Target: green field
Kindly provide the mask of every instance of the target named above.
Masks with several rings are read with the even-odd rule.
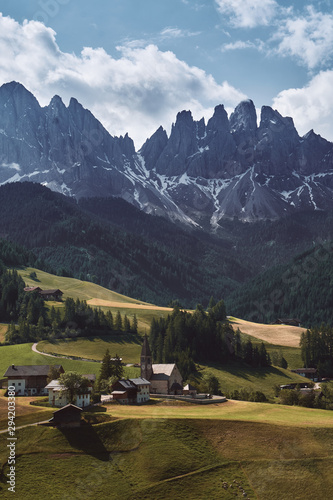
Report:
[[[68,340],[60,340],[52,342],[44,341],[39,342],[37,347],[39,351],[47,353],[74,356],[91,359],[102,360],[106,350],[109,349],[111,356],[119,355],[122,359],[123,363],[138,363],[142,346],[141,338],[137,335],[124,333],[119,335],[111,335],[100,337],[80,338]]]
[[[95,373],[97,377],[101,367],[100,363],[94,362],[89,362],[52,357],[33,352],[31,348],[33,344],[29,343],[27,344],[23,344],[4,346],[0,346],[0,364],[1,368],[0,379],[11,364],[20,365],[48,365],[61,364],[66,371],[76,371],[81,374]],[[139,369],[134,367],[125,367],[125,376],[133,377],[139,375]]]
[[[62,499],[69,500],[92,498],[127,500],[155,499],[228,500],[236,498],[264,500],[311,500],[315,499],[330,500],[333,486],[333,422],[326,417],[329,412],[320,411],[314,412],[319,424],[312,426],[306,423],[311,410],[299,408],[280,408],[290,414],[291,426],[285,417],[284,425],[263,422],[262,417],[271,405],[264,405],[239,402],[233,410],[236,419],[224,419],[222,415],[227,412],[226,404],[195,410],[213,414],[219,409],[220,417],[205,418],[184,416],[189,406],[169,407],[168,419],[161,416],[138,418],[126,418],[96,425],[61,431],[41,426],[17,430],[16,496],[28,500],[38,498]],[[2,470],[0,497],[7,499],[12,498],[5,482],[8,468],[5,464]],[[0,434],[0,458],[2,467],[7,459],[7,436]],[[242,414],[253,416],[243,420],[237,419],[247,405]],[[134,409],[149,408],[154,411],[162,405],[149,406]],[[184,412],[182,418],[176,417],[182,407]],[[130,410],[134,408],[113,406],[109,407]]]
[[[274,397],[274,385],[282,385],[292,383],[304,383],[306,379],[288,370],[277,367],[257,368],[251,367],[244,364],[234,363],[229,363],[225,365],[212,364],[201,366],[202,371],[198,372],[204,374],[208,373],[214,375],[219,381],[222,392],[228,392],[236,389],[239,390],[244,388],[249,391],[261,391],[268,397]]]

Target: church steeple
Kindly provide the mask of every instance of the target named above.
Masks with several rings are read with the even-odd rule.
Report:
[[[149,344],[147,335],[145,335],[142,348],[140,360],[141,368],[141,377],[144,378],[149,381],[153,373],[152,366],[152,356]]]

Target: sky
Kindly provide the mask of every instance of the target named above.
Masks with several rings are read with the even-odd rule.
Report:
[[[243,99],[252,98],[260,116],[261,105],[271,106],[285,116],[292,116],[300,136],[312,129],[333,142],[333,1],[279,0],[94,0],[0,0],[0,85],[13,80],[18,81],[34,94],[42,106],[46,106],[55,94],[59,95],[67,106],[71,97],[75,97],[86,108],[90,109],[112,135],[128,135],[134,140],[137,150],[161,125],[169,132],[178,112],[190,109],[195,120],[211,118],[215,106],[223,103],[229,115]]]

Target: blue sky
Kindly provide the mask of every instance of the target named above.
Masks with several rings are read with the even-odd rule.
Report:
[[[138,147],[161,125],[169,131],[178,111],[190,109],[195,119],[211,117],[215,105],[223,103],[229,114],[242,99],[251,98],[260,112],[261,105],[271,105],[283,115],[292,116],[301,135],[312,129],[333,141],[333,70],[332,66],[333,46],[333,17],[331,0],[313,2],[276,0],[94,0],[0,0],[0,84],[13,80],[19,81],[35,94],[42,105],[46,105],[54,94],[60,95],[66,104],[73,95],[98,118],[113,135],[124,135],[127,131]]]

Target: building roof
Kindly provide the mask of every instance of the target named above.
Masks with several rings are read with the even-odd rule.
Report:
[[[131,380],[127,379],[121,379],[117,382],[126,390],[132,389],[136,389],[136,385],[134,385],[134,384]]]
[[[151,385],[149,381],[144,378],[140,377],[138,378],[132,379],[128,379],[132,382],[137,386],[142,385]]]
[[[52,413],[56,414],[60,415],[59,414],[70,411],[75,412],[81,412],[83,411],[82,408],[79,407],[75,405],[71,404],[68,404],[66,405],[58,410]]]
[[[50,289],[48,290],[42,290],[40,291],[40,295],[44,295],[57,294],[63,294],[63,292],[59,289]]]
[[[66,389],[66,387],[62,384],[60,383],[58,379],[54,379],[56,380],[52,380],[48,385],[46,385],[45,389],[52,389],[54,393],[55,392],[65,391]],[[78,394],[85,394],[89,393],[89,389],[85,387],[83,388],[78,389]]]
[[[302,368],[298,369],[295,369],[291,370],[292,372],[299,373],[317,373],[317,369],[315,368]]]
[[[172,364],[154,364],[152,365],[153,373],[150,379],[151,380],[166,380],[170,377],[172,372],[176,366],[175,362]]]
[[[60,382],[56,379],[54,380],[53,380],[48,384],[46,385],[45,389],[53,389],[54,392],[60,391],[64,389],[64,386],[60,384]]]
[[[147,335],[145,335],[144,338],[141,354],[141,356],[152,356],[149,344]]]
[[[126,394],[126,391],[120,391],[114,390],[116,391],[112,391],[111,395],[122,395]]]
[[[184,390],[189,390],[193,391],[197,389],[192,385],[190,384],[186,384],[188,385],[184,386]]]
[[[4,375],[5,377],[26,376],[47,376],[50,369],[50,365],[20,365],[22,366],[11,365],[7,370]],[[54,365],[55,368],[59,370],[63,367],[60,365]]]
[[[39,291],[43,290],[38,286],[31,286],[29,287],[30,286],[24,288],[25,293],[26,292]]]

